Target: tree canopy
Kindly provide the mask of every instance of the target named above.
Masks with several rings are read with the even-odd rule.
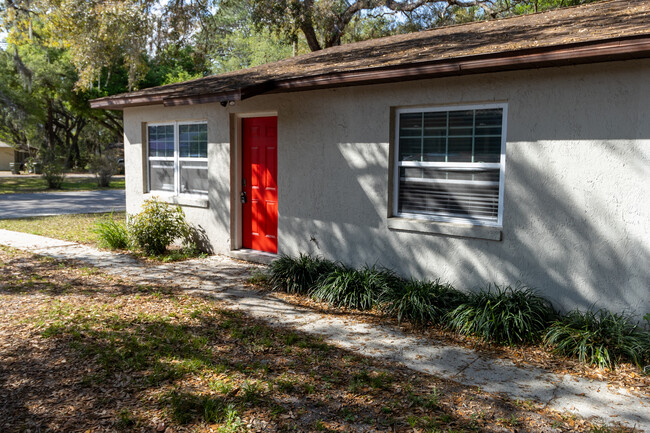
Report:
[[[6,39],[0,48],[0,140],[19,146],[38,149],[42,159],[60,159],[69,167],[84,168],[89,156],[119,143],[122,135],[121,116],[107,111],[89,110],[89,99],[262,64],[299,54],[345,43],[426,29],[442,25],[528,13],[589,2],[594,0],[119,0],[0,0],[0,38]]]

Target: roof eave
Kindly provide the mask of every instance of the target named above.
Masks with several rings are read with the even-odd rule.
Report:
[[[475,56],[400,66],[329,74],[278,81],[274,83],[274,87],[269,93],[281,93],[358,85],[375,84],[470,74],[563,66],[592,63],[627,60],[650,57],[650,34],[639,37],[588,43],[539,48],[479,56]]]
[[[528,49],[410,64],[325,74],[281,80],[274,80],[243,87],[235,91],[189,95],[162,95],[115,98],[99,98],[91,101],[91,108],[116,109],[148,105],[178,106],[219,102],[238,101],[267,93],[281,93],[360,85],[377,84],[399,81],[415,80],[448,76],[582,64],[626,60],[650,57],[650,34],[607,40]]]

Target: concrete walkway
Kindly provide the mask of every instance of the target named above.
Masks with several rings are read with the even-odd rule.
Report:
[[[144,284],[164,283],[169,280],[191,292],[204,293],[229,303],[231,307],[268,322],[323,336],[325,341],[362,354],[397,361],[416,371],[454,380],[462,384],[480,386],[482,390],[506,395],[512,399],[536,400],[555,410],[573,413],[586,418],[594,418],[607,423],[618,422],[650,433],[650,398],[637,396],[622,388],[611,386],[604,382],[584,379],[568,375],[561,376],[536,368],[515,366],[512,362],[484,357],[469,349],[440,343],[432,345],[431,341],[407,335],[389,326],[384,327],[362,323],[348,317],[327,315],[289,304],[270,294],[246,290],[241,283],[258,266],[221,256],[156,266],[146,266],[128,256],[99,250],[86,246],[22,233],[0,230],[0,244],[60,259],[77,259],[115,275],[124,275]]]
[[[7,219],[67,214],[96,213],[125,210],[125,190],[97,190],[95,191],[77,191],[9,194],[0,194],[0,219]]]

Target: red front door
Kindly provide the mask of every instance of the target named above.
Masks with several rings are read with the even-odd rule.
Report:
[[[243,155],[242,190],[245,194],[243,206],[243,247],[255,250],[273,253],[277,253],[277,230],[278,208],[277,179],[277,117],[260,117],[258,118],[245,118],[242,123],[243,131]]]

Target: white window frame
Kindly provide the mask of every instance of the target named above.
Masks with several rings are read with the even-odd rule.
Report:
[[[196,196],[203,197],[207,196],[208,192],[204,193],[182,193],[180,190],[180,162],[205,162],[209,168],[208,157],[204,158],[190,157],[180,157],[180,126],[184,125],[203,124],[207,125],[207,121],[203,120],[196,121],[182,121],[151,123],[147,123],[146,127],[147,183],[147,191],[151,193],[157,193],[190,196]],[[170,126],[174,126],[174,157],[154,157],[150,156],[149,127]],[[150,161],[173,161],[174,179],[174,191],[156,190],[151,190],[150,167]]]
[[[393,216],[399,217],[435,221],[476,225],[502,227],[503,221],[503,206],[506,153],[506,144],[508,107],[507,103],[491,103],[483,104],[434,106],[407,108],[400,108],[395,110],[395,128],[393,180]],[[499,163],[435,162],[405,161],[399,161],[400,129],[400,114],[409,113],[447,112],[469,110],[493,109],[502,108],[501,152]],[[498,217],[496,222],[473,218],[468,218],[431,214],[411,213],[399,212],[400,167],[416,167],[446,169],[452,168],[456,170],[478,171],[482,169],[499,169]],[[494,184],[489,181],[472,181],[476,185]],[[454,183],[448,179],[447,183]]]

